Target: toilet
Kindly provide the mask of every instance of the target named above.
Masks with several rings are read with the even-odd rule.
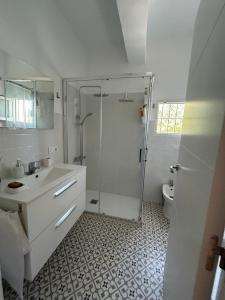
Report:
[[[163,209],[164,215],[166,218],[170,220],[172,216],[173,212],[174,193],[174,186],[170,186],[169,184],[163,184],[162,187],[162,193],[164,201],[164,205]]]

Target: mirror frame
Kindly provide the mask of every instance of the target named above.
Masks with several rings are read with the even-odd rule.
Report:
[[[53,123],[51,127],[42,128],[34,127],[32,128],[16,127],[0,126],[0,131],[1,129],[16,130],[53,130],[55,127],[55,122],[54,118],[55,110],[55,82],[49,78],[46,77],[46,79],[42,78],[25,78],[5,77],[0,77],[0,80],[4,81],[8,81],[25,80],[29,80],[35,82],[52,82],[53,84]],[[2,97],[5,97],[6,92],[5,88],[5,84],[4,87],[4,96]]]

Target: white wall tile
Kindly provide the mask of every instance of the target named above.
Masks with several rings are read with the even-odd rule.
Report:
[[[148,159],[146,167],[145,187],[144,196],[144,200],[149,201],[160,203],[162,202],[162,183],[168,183],[170,179],[174,180],[175,184],[175,175],[171,174],[169,169],[170,165],[176,164],[178,160],[178,156],[180,144],[180,135],[166,134],[156,134],[156,120],[157,122],[156,113],[156,108],[153,112],[153,116],[150,123],[149,134],[148,149],[149,147]]]
[[[55,114],[54,119],[54,129],[50,130],[39,130],[35,129],[27,130],[13,130],[4,128],[0,128],[0,154],[3,158],[2,161],[2,165],[1,176],[6,177],[11,175],[11,170],[15,164],[17,158],[21,159],[25,163],[27,163],[34,160],[38,160],[44,157],[49,156],[48,151],[48,146],[58,145],[58,152],[52,155],[54,162],[62,162],[63,160],[62,123],[62,114]]]

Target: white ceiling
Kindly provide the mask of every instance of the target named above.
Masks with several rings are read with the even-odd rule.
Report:
[[[55,0],[55,1],[63,14],[69,22],[77,36],[82,42],[90,51],[99,52],[103,52],[113,50],[124,51],[123,39],[117,7],[115,0]]]
[[[148,14],[149,0],[117,0],[117,4],[123,36],[127,57],[129,63],[140,64],[145,64],[146,62],[147,39],[148,25]]]
[[[109,55],[114,52],[119,53],[122,58],[126,59],[126,53],[124,45],[124,42],[116,0],[54,0],[63,14],[70,24],[73,30],[76,35],[92,54],[104,53]],[[193,31],[194,23],[200,0],[149,0],[149,17],[148,22],[147,49],[151,48],[152,43],[156,40],[163,39],[175,40],[181,38],[192,37]]]
[[[198,9],[201,0],[150,0],[149,13],[149,22],[148,27],[149,31],[148,34],[150,38],[172,38],[188,37],[192,37],[195,20]]]

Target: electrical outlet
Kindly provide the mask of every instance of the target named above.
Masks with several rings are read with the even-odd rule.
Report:
[[[49,146],[48,148],[48,152],[49,154],[53,154],[57,152],[58,150],[58,145],[53,145],[55,146]]]

